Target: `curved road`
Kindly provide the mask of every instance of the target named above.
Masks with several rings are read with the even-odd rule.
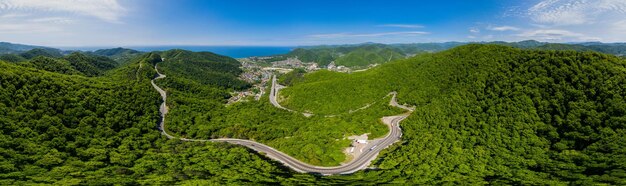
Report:
[[[383,138],[372,140],[365,148],[364,152],[349,162],[340,166],[332,167],[323,167],[311,165],[300,161],[284,153],[264,144],[249,140],[228,138],[223,138],[207,140],[180,138],[174,137],[166,132],[165,123],[165,117],[168,111],[166,101],[167,93],[153,82],[158,79],[165,78],[166,76],[158,72],[157,65],[154,66],[158,76],[151,81],[152,86],[162,95],[163,102],[160,107],[161,117],[159,127],[163,135],[170,139],[179,139],[183,141],[208,142],[225,142],[244,146],[263,154],[272,159],[280,162],[292,169],[298,172],[307,173],[316,173],[324,175],[341,174],[349,174],[366,168],[372,160],[376,158],[380,151],[388,147],[392,144],[399,140],[402,134],[399,124],[404,119],[409,116],[412,110],[408,110],[408,112],[401,115],[385,117],[381,119],[390,129],[388,135]],[[398,106],[396,99],[396,93],[392,91],[393,96],[390,102],[391,105]],[[276,95],[278,91],[274,89],[276,84],[274,76],[271,94]],[[271,100],[272,96],[270,94],[270,102],[278,104],[275,99]],[[287,108],[279,107],[288,110]]]
[[[288,109],[280,105],[277,100],[278,94],[279,89],[283,88],[285,88],[277,83],[276,75],[273,75],[272,79],[272,83],[269,98],[270,102],[276,107],[282,109],[292,112],[296,112],[295,111]]]

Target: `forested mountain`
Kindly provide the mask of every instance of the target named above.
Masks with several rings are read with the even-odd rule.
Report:
[[[160,53],[161,57],[167,60],[168,62],[161,65],[164,74],[177,74],[177,78],[193,80],[198,83],[206,85],[217,85],[224,88],[230,88],[239,90],[244,89],[249,87],[249,85],[241,80],[237,79],[238,75],[243,71],[239,68],[240,63],[235,59],[225,56],[223,56],[208,52],[194,52],[183,50],[171,50]]]
[[[91,52],[90,53],[90,54],[108,57],[118,62],[119,63],[124,63],[128,62],[133,58],[143,53],[141,52],[136,50],[118,47],[118,48],[105,49],[101,49]]]
[[[310,183],[322,179],[313,175],[296,173],[262,156],[242,147],[216,143],[183,142],[176,140],[167,140],[157,129],[159,97],[148,81],[155,75],[153,65],[158,64],[163,73],[168,72],[168,77],[156,82],[168,90],[170,113],[168,117],[168,127],[182,137],[209,138],[226,136],[259,140],[300,158],[316,164],[335,164],[346,159],[341,150],[347,145],[345,140],[335,140],[345,134],[341,131],[371,132],[373,137],[383,135],[387,128],[375,122],[380,116],[396,112],[392,110],[369,109],[354,116],[331,118],[318,117],[313,120],[305,120],[304,116],[275,108],[266,101],[237,104],[227,107],[222,104],[229,95],[227,90],[238,88],[228,83],[216,84],[184,78],[195,75],[179,69],[186,65],[232,76],[239,73],[238,65],[230,58],[209,53],[194,53],[179,50],[145,54],[126,65],[113,69],[103,76],[95,78],[45,71],[17,64],[0,62],[0,114],[1,130],[0,185],[45,184],[69,185],[152,184],[166,185],[181,184],[278,184]],[[66,62],[63,66],[70,66],[67,61],[40,56],[34,59],[55,60],[59,63]],[[333,130],[310,130],[330,126]],[[362,128],[364,123],[375,127]],[[168,62],[180,65],[168,67]]]
[[[286,107],[318,113],[333,113],[349,110],[392,91],[398,91],[398,101],[418,106],[416,110],[401,126],[404,132],[403,143],[387,153],[377,165],[380,170],[363,173],[363,177],[376,177],[378,181],[387,183],[438,184],[448,183],[469,184],[558,185],[562,184],[589,185],[602,183],[620,185],[626,184],[626,137],[626,88],[626,62],[622,59],[608,55],[590,52],[523,50],[493,45],[468,45],[435,54],[425,54],[409,59],[391,63],[363,72],[346,74],[323,71],[306,75],[303,80],[282,91]]]
[[[335,58],[339,57],[340,53],[335,53],[330,49],[324,48],[314,49],[310,49],[298,48],[285,55],[281,56],[282,57],[296,57],[302,61],[305,62],[314,62],[320,65],[325,66],[331,63]]]
[[[390,47],[383,47],[375,45],[366,45],[368,46],[359,47],[351,51],[340,57],[335,59],[335,64],[338,65],[351,67],[358,66],[366,66],[372,64],[380,64],[396,60],[406,58],[405,54],[398,50]]]
[[[626,56],[626,43],[616,43],[614,44],[586,44],[568,45],[564,46],[558,50],[567,50],[586,51],[594,51],[621,56]]]
[[[0,153],[0,185],[22,185],[43,184],[66,185],[122,185],[155,184],[160,185],[185,184],[198,184],[202,185],[220,183],[242,184],[253,183],[275,184],[279,182],[296,184],[298,180],[285,169],[259,155],[250,152],[242,147],[223,144],[205,143],[184,143],[163,137],[157,129],[158,113],[160,98],[157,92],[152,89],[149,81],[155,74],[152,64],[160,61],[158,54],[147,54],[135,59],[127,65],[115,69],[104,77],[92,78],[74,75],[67,75],[40,70],[0,61]],[[311,180],[313,176],[295,174],[303,180]],[[35,57],[45,59],[51,58]]]
[[[81,51],[74,51],[68,50],[66,51],[54,48],[47,47],[26,45],[9,43],[5,42],[0,42],[0,60],[10,62],[19,62],[34,58],[38,56],[42,56],[54,58],[59,58],[70,54],[77,53],[82,53],[86,55],[95,56],[102,56],[110,58],[120,64],[129,62],[133,58],[143,53],[132,49],[121,48],[101,49],[92,52],[90,51],[85,52]]]
[[[71,54],[63,57],[63,59],[68,61],[71,65],[74,68],[88,76],[95,76],[102,75],[106,71],[110,70],[114,68],[119,64],[108,57],[98,56],[87,55],[77,52]]]
[[[30,57],[33,59],[27,60],[24,58],[17,58],[18,60],[10,62],[19,62],[17,64],[42,70],[64,74],[73,75],[79,75],[90,76],[90,77],[103,75],[107,71],[115,68],[118,64],[110,58],[101,56],[86,55],[81,53],[76,52],[66,56],[62,56],[55,57],[42,51],[40,52],[31,52],[30,55],[42,54],[35,57]],[[40,49],[32,49],[36,51]],[[9,54],[4,56],[10,56]],[[13,58],[8,58],[12,60]]]
[[[436,52],[445,50],[462,45],[466,44],[468,43],[456,42],[446,42],[442,43],[422,43],[400,44],[391,44],[389,45],[400,50],[406,54],[411,55],[418,54],[426,52]]]
[[[15,54],[3,54],[5,55],[0,55],[0,60],[2,61],[15,63],[18,62],[26,61],[27,59],[19,55]]]
[[[524,50],[504,46],[472,44],[437,53],[427,53],[387,63],[363,72],[348,74],[323,71],[303,75],[303,71],[295,71],[280,79],[290,87],[281,90],[282,104],[292,109],[315,113],[310,117],[275,108],[265,98],[228,105],[224,104],[231,91],[244,89],[250,86],[236,78],[241,72],[237,60],[211,53],[174,50],[141,54],[127,63],[110,69],[111,61],[96,64],[98,57],[77,53],[59,58],[39,56],[27,61],[15,63],[0,62],[0,185],[54,184],[59,185],[132,185],[145,184],[166,185],[185,184],[196,185],[219,184],[249,185],[302,184],[352,184],[358,181],[362,183],[404,185],[471,184],[540,185],[563,185],[626,184],[626,137],[626,88],[626,61],[614,56],[591,52]],[[301,160],[316,165],[337,165],[347,158],[341,151],[350,143],[346,136],[367,133],[372,137],[385,135],[387,128],[380,124],[380,117],[397,114],[402,112],[388,105],[388,92],[397,91],[400,102],[417,106],[415,111],[400,124],[404,133],[401,142],[382,152],[379,159],[371,163],[375,168],[350,175],[324,176],[297,173],[244,147],[217,143],[186,142],[167,139],[158,132],[160,97],[148,81],[156,76],[154,65],[168,77],[155,81],[168,92],[167,104],[170,111],[166,118],[167,128],[175,136],[198,139],[229,137],[255,140],[269,145]],[[107,72],[94,77],[86,77],[92,67]],[[373,106],[353,113],[348,112],[368,104]],[[335,118],[324,114],[338,114]],[[78,63],[87,68],[77,68]]]
[[[332,62],[333,62],[337,65],[352,67],[364,67],[371,64],[379,64],[403,58],[407,55],[398,49],[382,44],[364,44],[362,45],[350,45],[328,46],[324,46],[305,48],[298,48],[287,54],[279,57],[287,58],[286,57],[297,58],[304,62],[315,62],[322,66],[326,66]]]
[[[35,69],[44,70],[50,72],[54,72],[62,74],[73,75],[84,75],[84,74],[73,67],[72,64],[65,60],[54,58],[43,56],[39,56],[25,62],[19,63],[18,64],[23,66],[30,67]]]
[[[38,46],[29,45],[17,44],[5,42],[0,42],[0,54],[17,54],[26,51],[38,48],[43,49],[53,49],[53,48]]]
[[[250,86],[235,78],[241,71],[238,62],[231,58],[205,52],[192,52],[181,50],[173,50],[157,53],[165,60],[158,63],[159,71],[168,77],[155,81],[168,92],[168,102],[169,112],[166,118],[167,129],[170,133],[180,137],[198,139],[207,139],[225,137],[255,140],[269,145],[303,161],[317,165],[337,165],[348,158],[342,152],[351,142],[344,137],[359,134],[370,133],[372,137],[383,136],[388,129],[378,121],[382,116],[395,114],[400,111],[385,106],[384,102],[374,100],[375,106],[357,113],[329,118],[321,116],[306,117],[301,114],[289,112],[275,107],[269,103],[267,94],[259,101],[249,100],[226,106],[225,104],[232,90],[238,90]],[[311,130],[314,128],[325,128],[325,130]]]
[[[349,67],[364,67],[370,64],[380,64],[424,53],[430,53],[442,51],[455,47],[468,44],[472,44],[472,42],[446,42],[444,43],[423,43],[401,44],[388,44],[390,45],[372,43],[368,43],[353,45],[331,45],[300,47],[295,49],[288,54],[275,56],[273,61],[296,57],[304,62],[313,62],[317,63],[323,67],[333,62],[337,65],[341,65]],[[477,44],[494,44],[526,49],[559,50],[570,50],[582,52],[587,51],[593,51],[620,56],[626,56],[626,43],[585,43],[575,44],[553,43],[542,42],[531,40],[516,42],[503,42],[499,41],[491,42],[481,42]]]
[[[53,58],[61,57],[63,56],[61,52],[61,50],[49,48],[36,48],[22,53],[20,53],[20,56],[26,59],[30,59],[41,56],[48,57],[55,57]]]
[[[98,55],[106,56],[109,57],[121,55],[130,54],[140,54],[141,52],[132,49],[128,49],[119,47],[118,48],[104,49],[100,49],[93,52],[93,54]]]

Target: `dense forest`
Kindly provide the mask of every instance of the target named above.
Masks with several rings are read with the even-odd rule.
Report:
[[[402,112],[386,105],[390,97],[382,96],[372,100],[369,104],[374,104],[370,108],[349,114],[343,113],[335,113],[336,117],[315,116],[308,118],[299,113],[294,113],[276,108],[269,103],[267,95],[259,101],[250,100],[226,106],[226,101],[230,96],[230,91],[248,88],[248,84],[235,78],[242,72],[238,67],[238,62],[231,58],[210,53],[198,53],[180,50],[172,50],[159,53],[160,57],[166,60],[158,63],[159,71],[168,77],[158,80],[157,84],[163,87],[168,93],[168,105],[170,109],[166,122],[168,131],[181,137],[200,139],[208,139],[224,137],[247,139],[255,140],[269,145],[305,162],[317,165],[336,165],[348,159],[342,151],[350,145],[350,140],[345,139],[349,136],[370,133],[372,137],[380,137],[387,133],[387,127],[378,120],[382,117]],[[324,128],[324,130],[314,130],[317,128]],[[302,72],[302,70],[297,70],[293,72]],[[365,104],[353,109],[365,106]]]
[[[262,60],[264,64],[287,59],[288,58],[297,58],[304,62],[314,62],[323,67],[325,67],[333,62],[338,66],[344,66],[357,69],[366,67],[371,64],[382,64],[388,62],[406,58],[424,53],[432,53],[447,50],[459,46],[473,43],[462,42],[446,42],[442,43],[421,43],[399,44],[388,44],[368,43],[349,45],[329,45],[302,47],[296,48],[287,54],[273,56],[273,58]],[[524,49],[556,50],[562,51],[577,51],[581,52],[592,51],[621,56],[626,56],[626,43],[584,43],[570,44],[541,42],[533,40],[515,42],[504,42],[500,41],[475,43],[473,44],[494,44],[514,47]]]
[[[221,184],[247,185],[302,184],[353,184],[357,183],[426,185],[445,184],[580,185],[606,184],[626,185],[626,99],[626,63],[623,58],[592,52],[554,51],[519,49],[504,46],[471,44],[432,54],[427,53],[387,63],[363,72],[349,74],[321,71],[308,74],[297,70],[280,78],[282,82],[291,86],[281,91],[281,103],[294,110],[311,112],[316,115],[309,117],[272,107],[266,96],[259,101],[250,100],[225,106],[231,91],[243,90],[251,86],[236,78],[241,72],[239,63],[231,58],[210,53],[176,50],[138,54],[127,62],[121,63],[102,56],[80,53],[58,56],[44,54],[19,58],[14,62],[0,62],[0,185],[52,184],[59,185],[168,185],[179,184],[198,185]],[[400,125],[404,133],[401,142],[382,152],[370,169],[349,175],[324,176],[296,173],[274,161],[243,147],[219,143],[184,142],[166,139],[158,130],[160,97],[148,81],[156,76],[155,66],[168,77],[155,82],[168,92],[167,130],[180,137],[203,139],[230,137],[255,140],[267,144],[308,163],[319,165],[336,165],[346,159],[342,151],[350,143],[344,137],[369,133],[371,137],[383,136],[388,129],[379,122],[380,117],[403,112],[387,105],[389,92],[397,90],[399,102],[418,106],[416,111]],[[350,112],[366,105],[372,105],[356,112]]]
[[[10,43],[6,42],[0,42],[0,60],[7,62],[20,62],[28,60],[37,57],[41,56],[53,58],[60,58],[66,55],[74,53],[79,53],[90,56],[98,56],[105,57],[118,63],[123,64],[129,62],[134,58],[142,54],[144,52],[137,51],[132,49],[122,48],[101,49],[94,51],[63,50],[55,48],[39,46],[27,45]]]
[[[56,49],[48,47],[37,46],[29,45],[19,44],[4,42],[0,42],[0,54],[17,54],[22,53],[25,51],[27,51],[35,49],[56,50],[59,50],[57,49]]]
[[[293,176],[308,180],[315,179],[311,175],[291,175],[290,171],[267,159],[242,147],[213,143],[185,143],[175,140],[168,140],[160,134],[156,125],[159,119],[158,108],[160,97],[150,85],[149,81],[155,74],[150,65],[138,65],[154,62],[155,55],[147,54],[136,59],[128,65],[108,71],[105,76],[91,78],[79,74],[67,75],[0,61],[0,170],[0,185],[22,185],[43,184],[66,185],[126,185],[151,184],[162,185],[181,184],[202,185],[220,183],[242,184],[251,183],[297,183]]]
[[[402,122],[404,143],[383,157],[379,164],[382,171],[368,172],[367,176],[376,176],[388,182],[421,184],[462,183],[547,184],[583,184],[604,183],[621,185],[626,183],[626,157],[624,153],[626,149],[626,121],[626,91],[623,86],[626,82],[626,62],[613,56],[590,52],[523,50],[493,45],[467,45],[435,54],[425,54],[410,59],[394,62],[362,73],[344,74],[324,71],[306,75],[303,80],[284,90],[282,94],[288,107],[320,113],[340,112],[373,99],[393,90],[397,90],[401,102],[417,105],[417,109],[407,120]]]
[[[123,64],[129,62],[134,58],[144,53],[136,50],[118,47],[118,48],[105,49],[101,49],[91,52],[87,52],[87,54],[91,54],[92,55],[108,57],[121,64]]]
[[[64,56],[59,53],[58,55],[39,54],[35,55],[35,54],[40,52],[30,53],[33,51],[39,51],[39,49],[34,49],[26,53],[34,56],[22,58],[24,60],[10,61],[8,62],[15,62],[20,65],[48,71],[71,75],[75,74],[88,76],[90,77],[101,76],[107,71],[113,69],[118,66],[118,63],[107,57],[91,55],[87,55],[77,52]]]
[[[394,60],[405,58],[406,54],[396,48],[382,44],[365,44],[361,45],[350,45],[328,46],[323,46],[308,48],[297,48],[287,54],[278,56],[279,59],[287,58],[289,57],[298,59],[304,62],[314,62],[322,66],[326,66],[333,62],[338,66],[357,67],[365,67],[371,64],[379,64],[388,62]]]
[[[63,53],[62,55],[61,50],[56,49],[36,48],[22,53],[20,53],[20,56],[26,59],[31,59],[37,57],[43,57],[58,58],[63,56]]]
[[[307,73],[305,69],[299,68],[298,68],[280,76],[278,80],[278,83],[285,86],[290,86],[300,81],[304,80],[304,75]]]
[[[189,80],[205,85],[214,85],[226,89],[233,89],[240,90],[248,88],[250,85],[239,79],[236,77],[243,71],[239,68],[240,63],[235,59],[225,56],[223,56],[208,52],[194,52],[183,50],[169,50],[160,54],[162,58],[167,60],[169,62],[161,64],[163,74],[175,74],[175,78]]]

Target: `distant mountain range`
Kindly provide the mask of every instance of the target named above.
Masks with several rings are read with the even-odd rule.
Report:
[[[119,63],[123,63],[138,55],[144,53],[139,51],[131,49],[123,48],[100,49],[93,51],[65,50],[50,47],[30,45],[18,44],[11,43],[5,42],[0,42],[0,60],[11,62],[18,62],[23,61],[34,58],[38,56],[42,56],[46,57],[57,58],[72,54],[78,52],[87,55],[108,57],[118,62]]]
[[[324,70],[309,72],[299,69],[278,77],[287,88],[281,89],[278,101],[293,112],[274,107],[266,96],[258,101],[249,96],[239,103],[227,104],[232,95],[239,95],[262,90],[238,77],[246,75],[271,77],[266,72],[244,69],[237,59],[208,52],[195,52],[178,49],[143,53],[123,48],[88,51],[63,51],[51,48],[14,45],[13,53],[0,54],[0,128],[0,185],[173,185],[184,184],[279,185],[312,184],[321,185],[358,183],[407,185],[482,184],[507,185],[626,185],[626,88],[626,58],[594,52],[556,51],[551,49],[614,52],[623,52],[621,44],[560,44],[524,41],[515,43],[467,44],[457,42],[389,45],[370,43],[358,45],[307,47],[277,57],[296,56],[304,60],[327,60],[343,65],[353,65],[358,62],[381,63],[398,58],[406,58],[383,64],[361,72],[343,73]],[[254,151],[258,146],[239,146],[216,143],[187,141],[221,138],[253,139],[306,163],[319,166],[335,166],[352,158],[344,153],[351,143],[347,136],[368,134],[368,139],[397,134],[381,123],[380,117],[406,114],[406,118],[392,125],[403,127],[400,140],[368,164],[377,168],[344,175],[323,177],[316,173],[299,173]],[[416,108],[407,113],[388,105],[396,98],[402,104]],[[380,141],[370,141],[371,148],[363,148],[367,154],[381,148]],[[115,61],[108,56],[131,56],[128,61]],[[309,117],[302,115],[300,111],[315,113]],[[173,135],[175,139],[170,139],[161,132]]]
[[[61,50],[49,47],[38,46],[19,44],[17,44],[5,42],[0,42],[0,54],[16,54],[23,53],[23,52],[35,49],[52,50],[58,51],[60,52]]]
[[[143,53],[143,52],[138,51],[136,50],[118,47],[118,48],[105,49],[101,49],[91,52],[86,52],[89,54],[108,57],[116,61],[120,62],[124,62],[128,61],[132,58]]]
[[[379,64],[416,55],[422,53],[428,53],[437,52],[468,44],[492,44],[508,46],[524,49],[553,50],[593,51],[620,56],[626,56],[626,43],[602,43],[598,42],[576,43],[555,43],[541,42],[533,40],[527,40],[518,42],[505,42],[501,41],[487,42],[455,42],[433,43],[388,44],[368,43],[349,45],[335,45],[305,46],[296,48],[287,54],[274,56],[270,61],[274,61],[289,58],[297,58],[304,62],[314,62],[322,66],[326,66],[333,62],[337,65],[352,67],[364,67],[373,64]]]
[[[459,46],[473,43],[486,44],[494,44],[514,47],[524,49],[555,50],[592,51],[621,56],[626,56],[626,43],[607,43],[595,42],[573,43],[555,43],[541,42],[533,40],[528,40],[517,42],[505,42],[501,41],[487,42],[459,42],[425,43],[391,44],[370,43],[338,45],[300,46],[285,54],[275,55],[266,62],[280,61],[288,58],[297,58],[304,62],[314,62],[323,67],[333,63],[338,66],[357,67],[365,67],[372,64],[380,64],[399,59],[403,59],[417,54],[438,52]],[[0,42],[0,60],[11,61],[21,61],[37,56],[58,57],[70,54],[75,52],[79,52],[90,55],[103,56],[108,57],[122,63],[143,52],[126,48],[119,48],[102,49],[91,51],[64,50],[48,47]]]

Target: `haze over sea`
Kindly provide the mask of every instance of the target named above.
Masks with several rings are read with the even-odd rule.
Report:
[[[206,51],[235,58],[242,58],[256,56],[267,56],[281,54],[285,54],[291,51],[294,47],[280,46],[129,46],[124,48],[128,48],[144,52],[157,51],[163,51],[173,49],[181,49],[188,50],[196,52]],[[113,47],[60,47],[61,49],[68,50],[75,50],[92,51],[102,49],[115,48]]]

